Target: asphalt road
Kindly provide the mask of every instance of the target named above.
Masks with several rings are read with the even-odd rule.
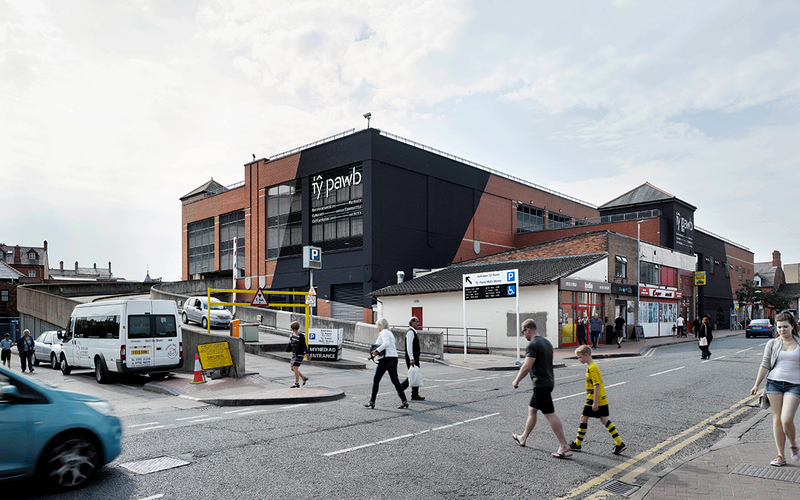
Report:
[[[575,452],[570,460],[556,460],[549,455],[558,445],[542,415],[525,448],[517,447],[510,434],[522,432],[531,391],[528,379],[515,390],[510,386],[516,371],[475,371],[429,363],[423,364],[425,402],[412,402],[411,410],[398,410],[399,399],[385,376],[375,410],[365,409],[373,372],[314,368],[305,373],[320,385],[342,388],[348,396],[340,401],[306,405],[220,408],[142,390],[146,377],[130,377],[102,387],[95,383],[91,371],[66,377],[43,366],[34,376],[70,389],[97,395],[110,400],[123,420],[123,454],[101,472],[95,482],[73,494],[38,496],[33,485],[25,484],[18,498],[133,500],[177,499],[352,498],[586,498],[604,480],[614,478],[643,485],[651,475],[714,444],[734,425],[755,414],[748,397],[766,340],[737,336],[712,342],[712,360],[704,363],[694,343],[660,347],[640,357],[597,360],[606,384],[612,419],[629,449],[621,456],[612,455],[613,440],[599,421],[591,420],[582,452]],[[585,395],[584,366],[570,359],[565,367],[556,369],[557,385],[553,395],[568,441],[574,439]],[[175,458],[187,464],[145,475],[130,471],[138,462],[161,457]],[[275,377],[290,379],[283,363],[276,361]]]

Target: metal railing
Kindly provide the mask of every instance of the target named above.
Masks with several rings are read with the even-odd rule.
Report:
[[[423,327],[422,330],[442,332],[443,336],[443,347],[445,350],[452,349],[458,349],[463,350],[464,346],[464,327]],[[475,328],[467,327],[467,350],[488,352],[488,329],[484,328]]]

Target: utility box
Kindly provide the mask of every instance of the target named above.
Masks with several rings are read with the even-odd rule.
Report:
[[[240,337],[246,342],[255,342],[259,341],[258,323],[249,323],[247,324],[240,324]]]

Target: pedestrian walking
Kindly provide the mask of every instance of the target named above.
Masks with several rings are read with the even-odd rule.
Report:
[[[587,320],[585,316],[578,319],[577,329],[577,333],[578,341],[579,345],[588,345],[586,329],[587,324]]]
[[[766,345],[755,383],[750,392],[751,395],[755,395],[762,380],[766,377],[766,391],[773,418],[773,432],[778,455],[770,464],[774,467],[786,465],[785,444],[788,439],[792,460],[800,460],[800,442],[798,444],[794,420],[800,401],[800,346],[798,332],[798,325],[792,313],[784,311],[775,317],[777,336],[769,341]]]
[[[34,371],[33,364],[33,359],[35,347],[34,340],[30,335],[29,329],[25,329],[23,332],[23,336],[17,340],[17,346],[21,364],[22,372],[26,372],[26,362],[28,368],[31,373]]]
[[[570,449],[581,452],[583,441],[587,432],[589,417],[598,418],[611,435],[615,443],[613,454],[618,455],[626,448],[619,435],[614,424],[609,419],[609,407],[601,373],[596,363],[592,358],[592,350],[587,346],[581,346],[574,350],[580,362],[587,365],[586,374],[586,380],[587,400],[584,406],[576,439],[570,443]]]
[[[589,321],[589,327],[592,343],[593,348],[597,349],[599,336],[601,335],[603,327],[603,321],[599,319],[598,313],[594,313],[592,318]]]
[[[375,371],[370,401],[363,406],[370,408],[374,408],[380,382],[384,374],[388,372],[391,380],[401,400],[401,403],[398,409],[407,409],[409,405],[402,386],[397,376],[398,354],[395,343],[394,335],[389,329],[389,323],[384,317],[375,322],[380,332],[375,344],[377,347],[371,351],[371,355],[378,358],[378,364]]]
[[[614,320],[615,330],[615,337],[618,347],[621,348],[621,344],[620,342],[624,335],[624,326],[626,322],[621,313],[620,313],[618,317]]]
[[[294,372],[295,382],[290,388],[300,388],[299,380],[302,379],[303,381],[302,385],[304,386],[308,380],[308,377],[303,376],[299,369],[302,363],[306,350],[306,343],[304,334],[299,331],[300,326],[299,322],[293,322],[290,326],[292,333],[289,340],[292,354],[290,365],[292,372]]]
[[[0,340],[0,359],[2,360],[2,364],[10,369],[11,369],[11,347],[13,346],[13,342],[10,339],[10,333],[5,333],[3,340]]]
[[[409,328],[406,334],[406,346],[405,359],[407,366],[407,370],[413,366],[420,367],[420,354],[421,350],[417,330],[419,327],[419,319],[413,316],[409,321]],[[423,401],[425,398],[419,395],[419,387],[411,387],[411,400]],[[404,390],[410,385],[408,377],[402,384]]]
[[[694,321],[692,323],[692,327],[695,338],[698,338],[699,333],[701,326],[701,322],[699,317],[696,317]]]
[[[699,347],[702,352],[701,359],[710,359],[711,353],[709,348],[713,338],[712,330],[709,319],[707,316],[703,318],[698,336],[699,340]]]
[[[526,358],[512,384],[513,389],[518,388],[519,382],[529,373],[533,384],[533,393],[528,408],[528,414],[524,431],[520,435],[512,434],[512,438],[516,441],[519,446],[524,447],[528,437],[536,425],[539,410],[541,410],[548,422],[559,443],[559,449],[550,455],[556,458],[563,459],[570,457],[569,451],[570,447],[564,435],[562,423],[555,412],[552,396],[554,385],[553,362],[553,348],[549,341],[539,335],[535,322],[531,319],[527,319],[521,325],[522,333],[529,342],[526,351]]]
[[[677,329],[677,335],[678,337],[683,336],[687,336],[684,329],[685,323],[684,319],[682,316],[678,316],[676,323]]]

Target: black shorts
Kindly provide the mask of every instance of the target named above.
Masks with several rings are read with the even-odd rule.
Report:
[[[9,349],[3,349],[1,354],[0,355],[0,361],[11,360],[11,350]]]
[[[596,412],[592,409],[592,404],[585,404],[582,415],[588,417],[598,418],[603,417],[609,417],[609,410],[608,405],[601,405]]]
[[[540,410],[544,414],[549,414],[554,413],[554,406],[551,395],[553,387],[549,387],[545,388],[534,388],[532,396],[529,405],[531,407]]]

